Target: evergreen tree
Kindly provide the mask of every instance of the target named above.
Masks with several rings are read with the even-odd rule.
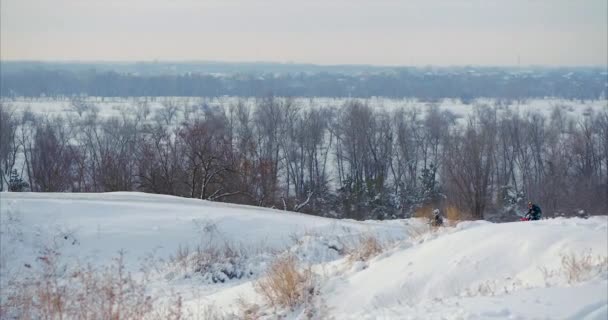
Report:
[[[427,204],[431,204],[439,201],[441,195],[438,182],[436,179],[437,168],[434,164],[430,164],[429,168],[424,168],[419,178],[420,180],[420,186],[418,192],[418,203],[423,205]]]
[[[9,191],[14,192],[21,192],[28,191],[29,185],[28,183],[24,181],[20,175],[18,173],[16,169],[13,169],[11,172],[10,178],[8,186]]]

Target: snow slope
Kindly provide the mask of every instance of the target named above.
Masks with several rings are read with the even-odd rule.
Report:
[[[608,245],[607,223],[606,216],[588,220],[574,219],[560,219],[537,222],[495,224],[483,222],[462,223],[452,230],[404,250],[398,250],[388,257],[371,263],[365,270],[331,280],[327,286],[328,305],[338,317],[355,319],[376,318],[378,314],[393,315],[407,315],[412,319],[433,318],[512,318],[525,319],[538,317],[567,318],[579,319],[586,310],[591,314],[597,311],[606,320],[608,296],[606,261],[600,258],[593,261],[594,268],[581,276],[581,281],[594,279],[591,283],[581,286],[569,283],[562,275],[562,257],[581,257],[585,255],[606,257]],[[553,275],[544,276],[551,271],[555,271]]]
[[[149,286],[150,291],[161,295],[178,292],[183,298],[184,307],[194,314],[208,304],[225,313],[228,318],[239,309],[238,298],[267,309],[259,318],[275,319],[277,315],[254,290],[254,282],[263,275],[264,268],[282,249],[294,253],[303,264],[312,265],[319,278],[316,318],[341,319],[608,319],[608,220],[606,216],[587,219],[563,219],[497,224],[482,221],[462,222],[455,226],[431,230],[419,219],[363,222],[329,219],[276,210],[138,193],[70,194],[0,193],[0,274],[5,282],[8,276],[28,272],[25,265],[34,263],[43,248],[50,245],[61,251],[63,259],[102,265],[109,263],[119,250],[127,250],[128,267],[135,271],[152,256],[162,260],[175,254],[180,246],[204,243],[238,243],[251,252],[246,269],[257,271],[250,276],[219,283],[204,281],[203,277],[179,272],[169,264],[163,264]],[[388,244],[384,253],[366,262],[353,262],[332,247],[338,247],[360,234],[373,234]],[[302,310],[284,311],[277,313],[289,319],[306,318]]]
[[[401,224],[388,221],[383,223],[373,222],[342,221],[277,210],[175,197],[131,192],[118,192],[101,194],[71,193],[0,193],[0,210],[3,227],[15,230],[2,233],[2,250],[10,265],[18,268],[27,263],[32,264],[40,248],[53,242],[61,247],[63,256],[84,259],[88,262],[107,262],[121,250],[125,250],[128,256],[142,258],[152,253],[161,258],[174,254],[180,245],[196,245],[202,242],[230,243],[251,249],[282,250],[292,245],[292,238],[305,233],[340,235],[348,233],[376,232],[398,238],[405,236]],[[129,261],[135,268],[138,261]]]

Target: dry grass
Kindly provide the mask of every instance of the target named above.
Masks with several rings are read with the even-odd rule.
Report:
[[[407,232],[410,238],[416,240],[421,239],[432,232],[432,231],[436,229],[428,224],[423,224],[421,225],[409,225],[407,229]]]
[[[280,257],[272,263],[265,277],[255,283],[255,289],[266,301],[272,307],[282,309],[293,309],[306,303],[311,299],[315,292],[314,275],[310,269],[301,270],[295,257],[287,255]]]
[[[182,297],[177,294],[151,296],[147,289],[147,275],[137,279],[125,270],[125,253],[120,252],[111,265],[101,268],[95,268],[90,265],[83,267],[77,265],[71,266],[61,263],[59,252],[46,248],[38,259],[39,264],[30,268],[30,274],[20,276],[17,280],[9,282],[7,286],[2,288],[0,304],[0,319],[28,320],[33,319],[72,319],[95,320],[100,319],[119,320],[123,319],[144,320],[173,320],[190,319],[183,305]],[[209,313],[204,313],[202,319],[225,319],[218,316],[208,317]]]
[[[263,315],[261,308],[258,304],[252,303],[247,302],[246,300],[241,297],[237,298],[237,304],[239,307],[239,313],[238,318],[244,320],[255,320],[260,319]]]
[[[472,286],[466,289],[463,293],[467,296],[471,297],[478,296],[493,296],[506,294],[510,294],[525,287],[523,283],[520,279],[514,278],[509,278],[510,281],[504,282],[501,280],[487,280]],[[456,295],[460,294],[459,292],[455,292]]]
[[[496,286],[495,282],[487,281],[482,283],[478,284],[477,289],[478,294],[482,296],[494,296],[496,293]]]
[[[417,208],[414,213],[414,217],[419,218],[425,218],[430,219],[433,215],[433,207],[431,206],[422,206],[424,207]]]
[[[564,275],[569,284],[580,282],[588,279],[597,274],[608,271],[608,256],[595,256],[590,253],[592,252],[586,252],[578,256],[573,253],[566,255],[562,255],[561,262],[563,275]]]
[[[376,236],[370,233],[368,233],[359,236],[358,240],[347,249],[348,258],[347,258],[349,262],[362,261],[367,261],[381,253],[383,250],[383,246]]]
[[[124,259],[124,253],[121,252],[112,265],[102,270],[97,270],[90,266],[70,268],[59,263],[59,253],[53,250],[47,249],[38,259],[40,266],[40,272],[32,268],[32,274],[9,283],[3,295],[0,318],[23,319],[143,319],[151,316],[154,299],[146,294],[146,284],[144,280],[136,280],[125,270]]]
[[[561,263],[558,268],[552,269],[545,267],[540,267],[539,269],[544,279],[546,286],[551,286],[552,284],[559,283],[564,280],[569,284],[572,284],[588,280],[594,277],[602,274],[608,272],[608,256],[597,255],[593,255],[591,251],[587,250],[578,255],[574,253],[564,254],[561,255]]]
[[[463,218],[463,214],[462,213],[457,207],[453,206],[447,206],[445,210],[446,214],[447,222],[450,226],[454,226],[455,225]]]
[[[189,272],[190,266],[191,268],[190,257],[190,248],[187,246],[183,246],[180,244],[177,249],[175,255],[169,257],[169,260],[176,265],[181,269],[183,273],[185,273]]]
[[[183,319],[210,320],[252,320],[255,318],[246,318],[230,313],[225,312],[217,306],[212,304],[204,304],[206,305],[199,306],[196,312],[189,310],[183,313],[179,319]],[[170,319],[179,320],[174,318],[158,318],[161,319]]]

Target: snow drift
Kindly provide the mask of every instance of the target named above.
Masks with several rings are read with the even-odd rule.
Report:
[[[605,319],[608,300],[607,273],[607,217],[597,217],[589,220],[575,219],[559,219],[535,222],[495,224],[483,222],[467,222],[404,250],[397,250],[388,257],[374,261],[365,270],[330,280],[327,287],[328,303],[336,314],[342,315],[346,318],[372,318],[384,313],[388,318],[408,315],[412,318],[430,318],[433,313],[440,319],[451,313],[456,318],[468,316],[486,318],[493,314],[501,318],[568,317],[579,318],[580,312],[592,305]],[[589,265],[577,270],[568,270],[568,262],[582,263],[585,258]],[[546,308],[543,301],[549,301],[555,308]],[[580,282],[591,280],[591,284],[581,287]]]
[[[148,287],[149,293],[159,295],[180,294],[187,317],[206,317],[197,312],[211,306],[223,318],[242,318],[242,301],[257,308],[257,317],[272,319],[280,315],[287,318],[382,319],[606,319],[608,311],[608,220],[605,216],[586,219],[563,219],[497,224],[482,221],[462,222],[452,227],[432,229],[419,219],[360,222],[322,218],[277,210],[137,193],[72,194],[0,193],[0,231],[2,285],[10,278],[31,274],[43,248],[50,246],[60,251],[62,259],[76,263],[108,264],[120,249],[126,251],[128,269],[137,274],[140,266],[160,261]],[[255,282],[265,276],[265,269],[278,255],[291,254],[318,275],[312,313],[303,309],[279,310],[269,307],[255,289]],[[183,270],[170,258],[182,250],[183,260],[192,259],[193,253],[180,249],[201,244],[238,246],[243,253],[235,254],[242,260],[210,270],[206,278],[202,271]],[[349,259],[347,247],[364,234],[376,237],[383,243],[383,252],[367,261]],[[231,273],[247,276],[229,277]],[[217,277],[218,270],[226,273]]]

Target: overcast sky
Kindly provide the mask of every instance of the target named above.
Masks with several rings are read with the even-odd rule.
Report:
[[[0,53],[3,60],[200,60],[302,62],[322,64],[433,65],[517,65],[519,56],[522,65],[608,65],[608,0],[421,0],[401,1],[379,0],[299,0],[66,0],[1,0]]]

